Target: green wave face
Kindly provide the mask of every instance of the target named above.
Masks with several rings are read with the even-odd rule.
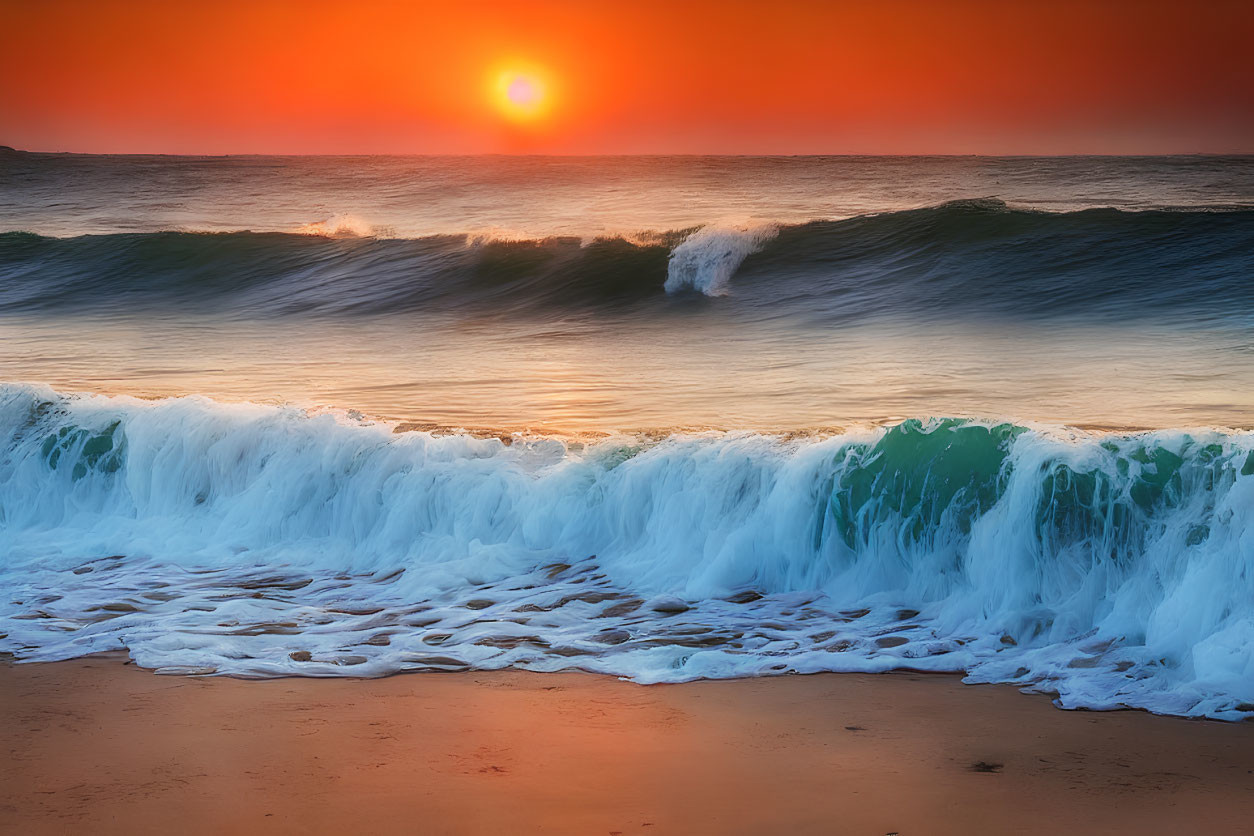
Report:
[[[952,526],[963,534],[969,533],[973,519],[986,511],[997,499],[1004,475],[1010,442],[1025,429],[1008,424],[983,426],[952,418],[924,423],[913,418],[891,428],[872,445],[853,445],[847,448],[828,505],[831,527],[850,550],[870,545],[875,530],[891,520],[898,528],[898,538],[919,543],[935,537],[939,530]]]

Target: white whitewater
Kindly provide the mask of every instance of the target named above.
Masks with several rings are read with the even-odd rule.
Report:
[[[728,295],[731,278],[747,257],[757,251],[778,232],[778,224],[744,222],[711,224],[703,227],[687,237],[669,254],[668,273],[664,286],[666,293],[675,293],[686,290],[696,291],[708,296]]]
[[[156,401],[60,394],[37,386],[3,386],[0,393],[0,648],[22,660],[50,660],[123,647],[142,665],[167,671],[243,675],[378,675],[407,670],[520,667],[546,671],[575,667],[653,682],[789,672],[913,669],[965,671],[973,681],[1004,681],[1055,694],[1062,707],[1139,707],[1163,713],[1239,720],[1254,711],[1254,434],[1205,430],[1103,435],[949,420],[864,430],[827,438],[781,439],[747,433],[674,436],[655,444],[624,437],[586,446],[553,439],[494,439],[393,432],[389,425],[256,404],[222,404],[196,397]]]

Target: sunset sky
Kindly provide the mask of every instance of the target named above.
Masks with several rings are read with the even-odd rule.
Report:
[[[472,2],[93,2],[0,0],[0,143],[33,150],[188,153],[1105,153],[1254,152],[1254,2],[943,2],[936,0],[869,2]]]

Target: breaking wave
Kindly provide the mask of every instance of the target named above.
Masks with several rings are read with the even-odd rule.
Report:
[[[585,444],[545,438],[481,438],[408,432],[352,417],[192,397],[148,402],[13,385],[0,387],[0,650],[23,660],[52,660],[123,647],[142,665],[173,674],[372,676],[411,670],[580,668],[654,682],[790,672],[917,670],[964,671],[971,681],[1015,683],[1072,708],[1138,707],[1161,713],[1240,720],[1254,708],[1254,434],[1214,430],[1096,433],[966,420],[914,420],[822,438],[782,438],[746,433],[675,435],[656,442],[626,437]]]
[[[727,295],[731,278],[747,257],[761,248],[764,243],[776,234],[777,228],[771,225],[711,225],[702,228],[683,240],[670,254],[665,289],[669,294],[692,289],[708,296]]]

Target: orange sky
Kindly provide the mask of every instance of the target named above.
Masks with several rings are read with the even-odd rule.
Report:
[[[0,143],[36,150],[191,153],[1088,153],[1254,152],[1254,2],[1132,2],[884,0],[880,2],[447,2],[236,2],[0,0]],[[541,66],[549,78],[549,105],[543,117],[521,125],[505,119],[490,93],[492,73],[511,65]]]

